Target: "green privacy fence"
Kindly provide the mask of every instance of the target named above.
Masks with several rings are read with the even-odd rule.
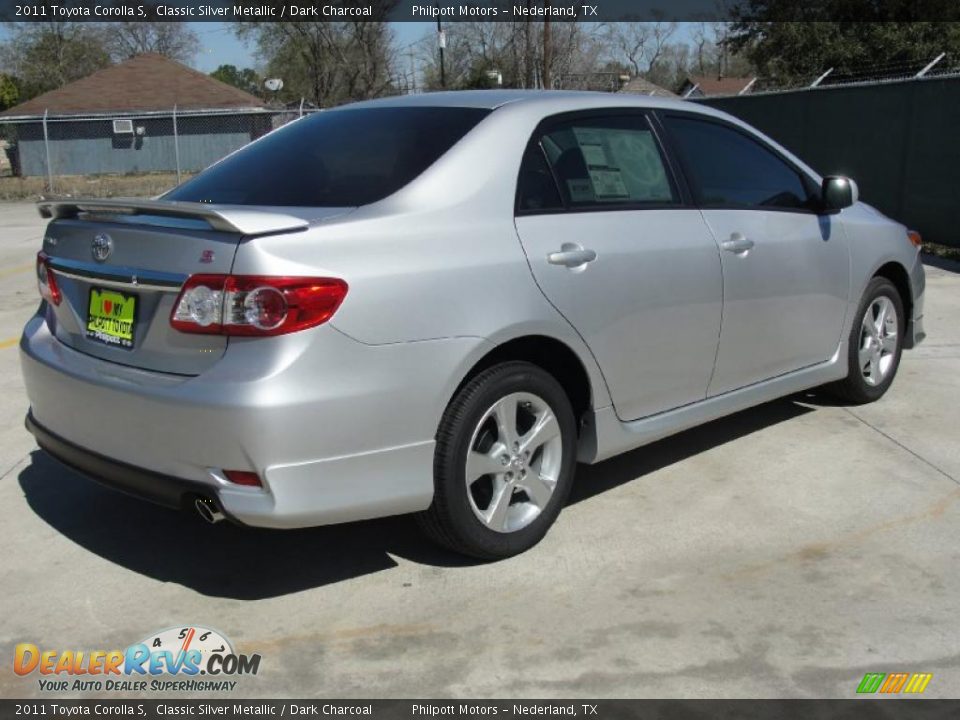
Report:
[[[920,232],[925,240],[960,248],[960,77],[940,78],[706,99],[700,101],[741,118],[767,134],[805,160],[821,174],[845,174],[857,180],[863,200]]]

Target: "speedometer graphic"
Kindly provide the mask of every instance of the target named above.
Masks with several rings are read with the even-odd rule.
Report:
[[[181,654],[185,655],[190,651],[199,651],[201,660],[195,664],[201,667],[205,667],[211,655],[215,654],[226,655],[233,655],[234,651],[230,641],[219,632],[215,630],[201,626],[188,626],[186,627],[172,627],[151,635],[141,641],[145,645],[153,652],[162,651],[171,651],[175,657]]]

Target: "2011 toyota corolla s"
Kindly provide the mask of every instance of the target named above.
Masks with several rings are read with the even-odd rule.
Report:
[[[504,558],[540,541],[568,497],[576,462],[594,463],[686,428],[786,394],[826,384],[855,404],[879,399],[894,380],[902,350],[921,340],[924,279],[916,235],[859,201],[855,183],[838,176],[822,178],[783,148],[731,116],[693,104],[622,95],[546,92],[460,92],[394,98],[350,105],[296,121],[248,145],[157,200],[52,200],[39,203],[49,222],[36,266],[43,302],[20,340],[22,366],[31,406],[26,424],[44,450],[81,473],[169,507],[195,506],[205,518],[286,529],[415,512],[429,535],[456,550],[483,558]]]

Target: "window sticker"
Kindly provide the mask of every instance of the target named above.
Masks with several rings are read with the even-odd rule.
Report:
[[[567,185],[570,198],[573,203],[584,203],[595,201],[595,196],[593,184],[590,178],[575,178],[567,180]]]
[[[616,163],[608,143],[608,132],[574,127],[573,131],[587,167],[592,189],[591,197],[583,201],[600,200],[614,200],[629,199],[629,194],[623,180],[620,167]],[[571,200],[578,202],[571,188]]]
[[[608,126],[567,126],[544,138],[544,148],[560,182],[564,185],[570,202],[576,205],[595,205],[625,203],[676,203],[675,197],[653,135],[647,127],[631,127],[632,123],[615,120]]]
[[[593,185],[596,198],[601,200],[620,199],[629,199],[629,195],[622,178],[620,169],[600,169],[590,168],[590,174]]]
[[[588,166],[608,166],[606,150],[602,145],[580,145],[584,160]]]
[[[624,171],[623,178],[631,198],[636,200],[669,202],[673,197],[664,168],[650,131],[623,131],[611,134],[609,140],[612,153],[621,160]]]

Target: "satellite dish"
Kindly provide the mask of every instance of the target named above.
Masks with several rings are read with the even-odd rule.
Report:
[[[276,92],[283,88],[283,80],[279,78],[271,78],[266,80],[265,80],[264,84],[266,88],[272,92]]]

